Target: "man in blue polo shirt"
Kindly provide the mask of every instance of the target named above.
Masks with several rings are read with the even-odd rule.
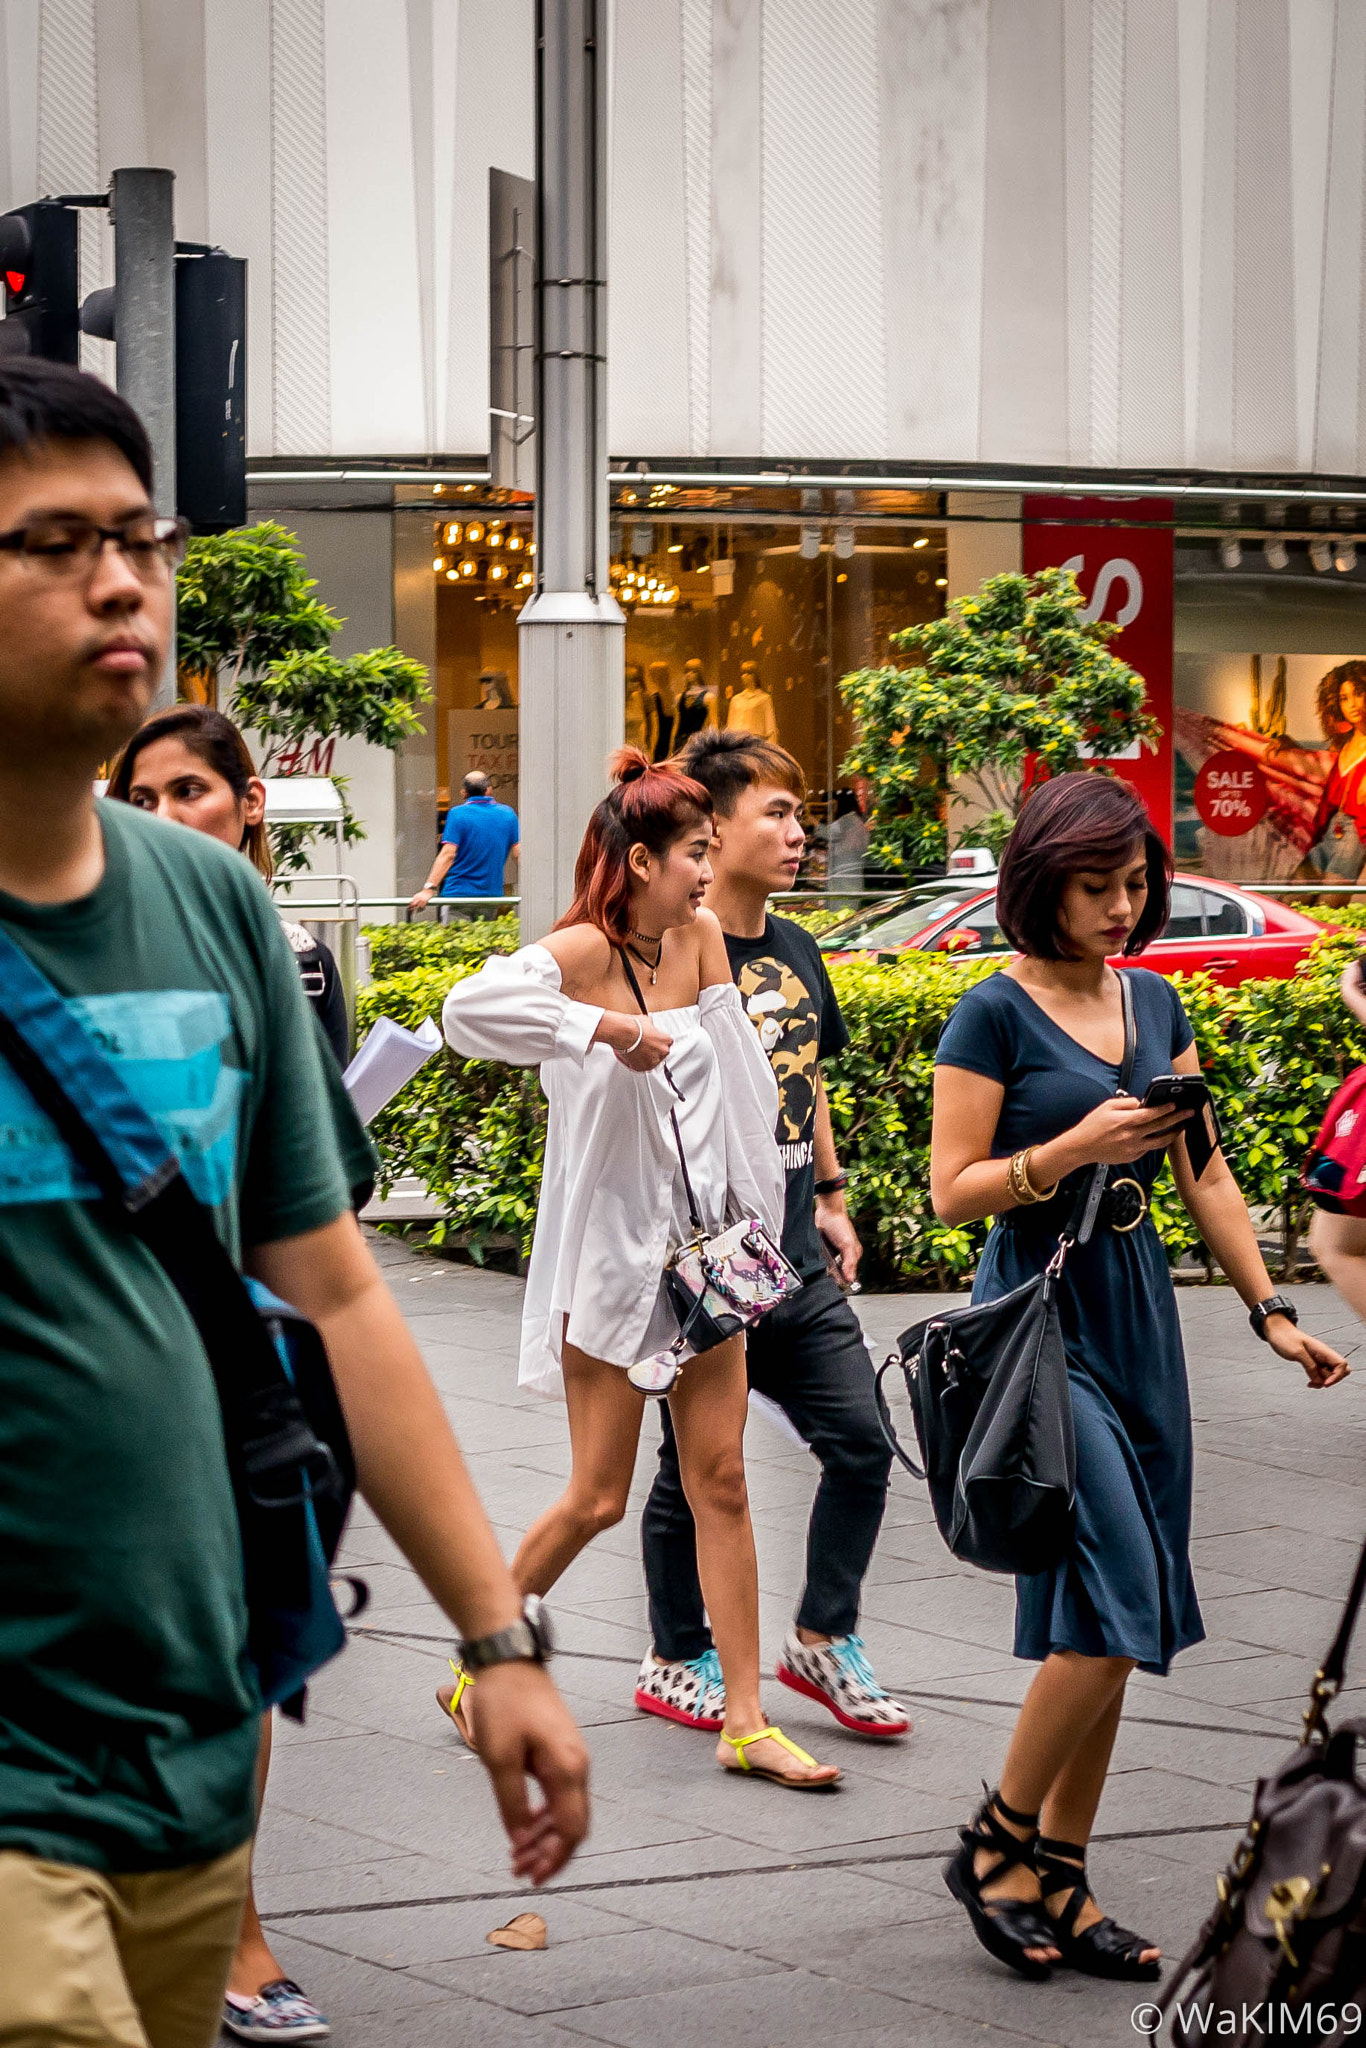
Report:
[[[463,778],[464,801],[448,811],[440,847],[424,885],[411,899],[410,908],[422,910],[437,893],[444,897],[498,898],[503,895],[505,866],[509,856],[519,857],[519,828],[515,810],[489,796],[487,775],[474,770]]]

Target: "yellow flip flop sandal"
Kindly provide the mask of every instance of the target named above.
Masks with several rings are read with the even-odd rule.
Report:
[[[448,1659],[449,1666],[456,1678],[456,1685],[450,1701],[444,1703],[444,1711],[448,1714],[461,1738],[468,1747],[474,1748],[470,1730],[462,1718],[459,1710],[465,1693],[475,1682],[471,1674],[455,1659]]]
[[[840,1772],[831,1778],[813,1781],[791,1778],[773,1769],[752,1763],[746,1753],[749,1745],[764,1740],[773,1740],[804,1765],[820,1768],[816,1760],[775,1726],[766,1726],[739,1739],[723,1733],[723,1740],[736,1752],[737,1762],[733,1765],[722,1765],[728,1771],[759,1776],[787,1789],[806,1791],[828,1791],[839,1782]]]

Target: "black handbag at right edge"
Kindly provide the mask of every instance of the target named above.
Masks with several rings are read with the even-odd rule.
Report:
[[[1366,1720],[1348,1720],[1331,1729],[1324,1715],[1343,1683],[1347,1652],[1366,1586],[1366,1549],[1364,1544],[1334,1642],[1313,1682],[1301,1743],[1256,1789],[1250,1822],[1217,1886],[1217,1905],[1162,1993],[1159,2009],[1175,2045],[1216,2040],[1244,2048],[1262,2040],[1292,2041],[1315,2048],[1361,2038],[1366,2020],[1366,1790],[1358,1773],[1358,1746],[1366,1740]]]
[[[1070,1247],[1089,1241],[1109,1169],[1099,1164],[1087,1178],[1052,1259],[1038,1276],[994,1301],[942,1313],[908,1329],[876,1375],[877,1402],[884,1432],[895,1454],[914,1476],[926,1478],[937,1525],[953,1555],[992,1572],[1029,1574],[1049,1568],[1066,1554],[1071,1540],[1075,1487],[1075,1447],[1072,1408],[1057,1290]],[[904,1375],[925,1470],[915,1467],[897,1439],[881,1381],[894,1367]],[[1120,972],[1125,1038],[1117,1092],[1128,1091],[1137,1046],[1133,999],[1128,976]]]

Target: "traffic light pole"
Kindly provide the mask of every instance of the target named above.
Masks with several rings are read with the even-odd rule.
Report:
[[[115,243],[116,389],[139,413],[151,441],[155,473],[155,502],[158,513],[176,514],[175,244],[172,171],[158,168],[122,168],[112,173],[111,206]],[[152,708],[161,709],[176,702],[175,636]]]
[[[535,407],[537,440],[535,593],[519,617],[519,765],[521,933],[524,942],[543,935],[571,900],[575,856],[591,810],[605,791],[605,758],[622,742],[624,725],[624,617],[610,590],[606,421],[606,236],[607,0],[537,0],[536,332]]]

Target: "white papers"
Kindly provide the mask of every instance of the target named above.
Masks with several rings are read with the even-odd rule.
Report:
[[[433,1019],[427,1017],[414,1033],[385,1015],[375,1022],[361,1047],[342,1076],[362,1123],[369,1124],[442,1045],[442,1033]]]

